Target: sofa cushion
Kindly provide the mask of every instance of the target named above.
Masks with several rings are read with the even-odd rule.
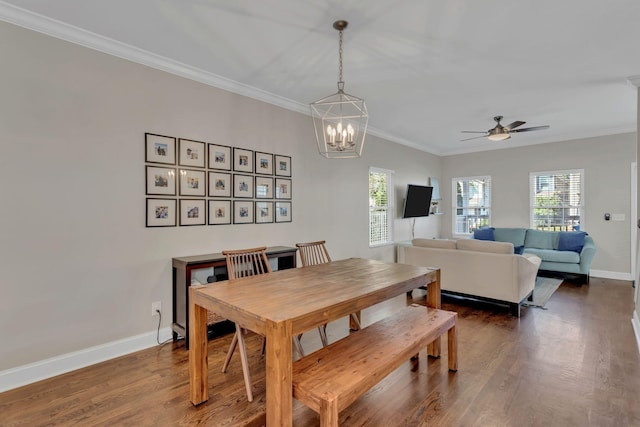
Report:
[[[431,248],[448,249],[456,249],[456,240],[440,239],[422,239],[418,238],[412,240],[413,247],[414,246]]]
[[[491,227],[485,227],[487,228],[482,228],[474,230],[474,239],[480,240],[493,241],[495,240],[494,236],[494,232],[495,228]]]
[[[527,228],[495,228],[494,233],[494,240],[502,242],[510,242],[516,247],[520,246],[524,246],[525,242],[525,237],[527,232]]]
[[[556,246],[557,233],[548,231],[542,231],[538,230],[528,229],[526,233],[525,244],[523,245],[527,248],[548,249],[555,249],[557,245]]]
[[[580,261],[580,256],[578,253],[571,251],[560,251],[551,249],[547,249],[525,248],[525,253],[530,254],[536,255],[544,262],[570,263],[574,264],[578,264]]]
[[[457,250],[463,250],[503,254],[514,254],[514,249],[513,244],[506,242],[485,241],[481,240],[469,239],[459,239],[457,242]]]
[[[571,251],[579,253],[581,252],[584,245],[585,238],[586,234],[585,232],[560,232],[558,238],[559,236],[557,251]]]

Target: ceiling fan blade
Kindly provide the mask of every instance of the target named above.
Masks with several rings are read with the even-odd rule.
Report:
[[[524,132],[530,131],[534,131],[547,129],[551,126],[547,125],[545,125],[543,126],[531,127],[522,129],[512,130],[511,133]]]
[[[461,131],[461,133],[482,133],[486,134],[488,132],[486,131]]]
[[[504,126],[504,128],[508,130],[512,130],[526,123],[527,122],[521,121],[514,121],[514,122],[508,125]]]
[[[461,140],[460,139],[461,143],[463,141],[467,141],[480,138],[484,138],[488,135],[484,134],[486,135],[477,136]]]

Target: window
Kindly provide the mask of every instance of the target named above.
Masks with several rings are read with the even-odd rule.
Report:
[[[393,242],[392,231],[394,190],[393,183],[393,171],[371,167],[369,171],[369,246],[377,246]]]
[[[452,183],[454,204],[453,209],[455,213],[453,217],[453,234],[472,234],[474,230],[491,225],[491,176],[484,176],[482,177],[471,177],[453,178]]]
[[[583,170],[567,170],[569,171],[537,172],[530,174],[530,198],[531,220],[530,225],[532,229],[555,231],[568,231],[579,230],[584,221],[582,214],[584,208],[583,193]]]

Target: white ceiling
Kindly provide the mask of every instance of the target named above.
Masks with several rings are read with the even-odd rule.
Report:
[[[460,153],[636,131],[636,89],[627,78],[640,75],[640,1],[636,0],[491,0],[479,1],[465,0],[115,0],[9,0],[0,2],[0,19],[307,114],[309,103],[337,91],[338,34],[331,24],[341,18],[350,22],[344,33],[344,70],[345,92],[364,98],[368,106],[370,133],[439,155]],[[550,125],[548,130],[515,134],[505,142],[491,142],[483,138],[465,142],[461,130],[487,130],[493,127],[494,115],[504,115],[503,125],[519,119],[528,123],[522,127]]]

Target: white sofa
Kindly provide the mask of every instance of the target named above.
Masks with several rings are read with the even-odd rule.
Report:
[[[541,261],[539,257],[530,254],[516,255],[512,243],[466,239],[453,240],[436,239],[415,239],[410,243],[400,243],[397,249],[397,263],[441,268],[441,288],[444,293],[476,298],[495,303],[508,304],[513,315],[519,317],[521,304],[528,298],[532,298],[536,277]]]

